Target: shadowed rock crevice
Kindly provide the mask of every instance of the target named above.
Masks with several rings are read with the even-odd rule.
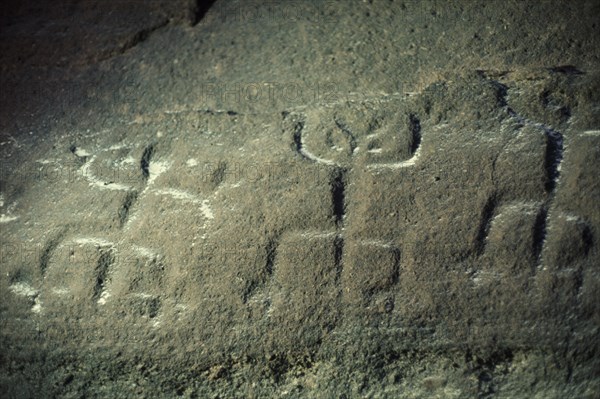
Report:
[[[546,138],[546,151],[544,165],[547,176],[547,180],[544,187],[549,194],[555,190],[558,178],[560,173],[558,169],[563,158],[563,137],[561,133],[544,127]]]
[[[395,285],[399,282],[400,278],[401,256],[401,250],[397,248],[392,249],[393,257],[393,262],[394,260],[393,266],[392,273],[390,277],[390,283],[391,285]]]
[[[476,379],[477,383],[477,398],[492,398],[497,391],[497,382],[500,377],[507,374],[509,369],[513,363],[514,355],[512,350],[507,348],[496,351],[486,356],[481,357],[473,354],[469,348],[465,355],[465,362],[467,366],[468,373],[473,375]]]
[[[114,257],[113,253],[109,250],[102,250],[95,269],[95,273],[96,277],[95,282],[93,289],[92,300],[98,300],[105,286],[107,280],[108,274],[110,268],[114,262]]]
[[[334,241],[334,258],[335,276],[335,280],[337,284],[340,280],[342,275],[343,270],[343,266],[342,262],[343,260],[344,240],[342,236],[338,235]]]
[[[113,53],[109,53],[104,56],[103,59],[107,59],[126,52],[136,46],[145,41],[149,38],[152,33],[164,27],[169,24],[169,20],[166,19],[150,27],[141,30],[129,38],[120,46],[119,50]]]
[[[225,161],[222,161],[217,164],[217,166],[214,171],[213,170],[210,177],[210,181],[215,187],[221,184],[224,180],[225,179],[228,165]]]
[[[275,260],[279,243],[277,238],[272,238],[268,240],[268,241],[265,247],[266,260],[265,263],[265,271],[268,277],[273,275],[274,270]]]
[[[345,123],[336,118],[334,120],[336,126],[345,136],[348,142],[349,148],[348,153],[349,151],[349,156],[353,154],[357,146],[357,142],[355,137],[351,131],[346,125]]]
[[[191,26],[197,25],[206,15],[210,9],[214,4],[217,0],[191,0],[190,20]]]
[[[48,265],[53,253],[60,243],[64,237],[66,233],[67,229],[63,228],[57,233],[47,242],[42,251],[40,258],[39,266],[42,276],[47,272]]]
[[[135,203],[138,197],[138,193],[136,191],[132,191],[127,193],[120,209],[118,213],[119,219],[119,224],[122,228],[126,223],[128,219],[129,215],[131,209]]]
[[[586,73],[582,71],[575,66],[571,65],[559,65],[561,66],[557,66],[548,68],[549,71],[553,73],[557,73],[572,76],[582,75]]]
[[[542,206],[537,215],[535,221],[533,228],[532,234],[533,238],[533,245],[532,250],[534,259],[539,262],[541,259],[541,255],[546,237],[547,231],[547,226],[548,210],[546,206]]]
[[[346,169],[338,168],[333,172],[330,184],[332,204],[332,208],[333,216],[335,222],[338,227],[341,227],[345,216],[346,205],[345,201],[346,175]]]
[[[498,106],[503,107],[507,106],[508,104],[507,98],[508,96],[508,87],[505,85],[499,82],[494,80],[492,83],[496,91],[496,97]]]
[[[242,296],[242,301],[245,305],[254,294],[259,285],[257,281],[252,280],[247,283],[243,291]]]
[[[145,148],[140,161],[140,167],[142,174],[145,179],[148,179],[150,175],[149,168],[151,159],[154,153],[155,149],[155,145],[151,144]]]
[[[422,138],[421,133],[421,124],[419,118],[413,114],[409,114],[409,128],[411,135],[411,154],[414,154],[418,149],[420,147]]]
[[[476,236],[474,242],[474,248],[476,256],[481,256],[485,250],[487,236],[490,230],[492,220],[496,209],[498,204],[498,199],[496,193],[492,193],[488,198],[481,212],[479,225]]]
[[[594,237],[591,229],[590,226],[586,225],[583,228],[581,235],[584,246],[584,253],[587,257],[589,253],[594,244]]]
[[[302,140],[302,132],[304,128],[304,122],[300,121],[299,121],[294,124],[293,132],[293,136],[294,150],[304,158],[306,158],[301,152],[303,147]],[[286,116],[285,114],[284,117]]]

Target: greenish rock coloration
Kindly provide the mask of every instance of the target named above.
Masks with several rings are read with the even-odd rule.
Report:
[[[600,135],[597,19],[600,8],[595,2],[461,2],[454,4],[404,1],[292,2],[193,1],[107,2],[89,0],[56,5],[9,1],[2,11],[0,157],[0,390],[2,397],[377,398],[595,398],[600,395],[599,333]]]

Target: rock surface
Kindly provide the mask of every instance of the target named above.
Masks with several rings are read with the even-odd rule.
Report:
[[[112,1],[76,0],[51,3],[8,1],[2,11],[0,157],[0,392],[6,397],[187,397],[594,398],[600,396],[599,351],[600,117],[600,76],[597,28],[600,6],[595,2],[465,2],[449,5],[422,1],[274,2]]]

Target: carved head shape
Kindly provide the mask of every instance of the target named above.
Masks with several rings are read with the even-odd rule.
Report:
[[[406,161],[413,157],[420,144],[421,136],[419,119],[414,115],[396,104],[384,103],[359,103],[328,106],[307,110],[299,144],[302,154],[318,162],[342,166],[348,166],[356,162],[370,164],[394,164]]]

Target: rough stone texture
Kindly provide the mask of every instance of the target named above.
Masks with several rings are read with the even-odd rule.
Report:
[[[598,371],[600,183],[600,97],[597,26],[599,7],[595,2],[467,2],[447,6],[433,2],[269,2],[217,1],[210,9],[190,1],[105,2],[86,0],[56,4],[7,2],[2,11],[0,158],[0,392],[6,397],[216,397],[594,398],[600,395]]]

